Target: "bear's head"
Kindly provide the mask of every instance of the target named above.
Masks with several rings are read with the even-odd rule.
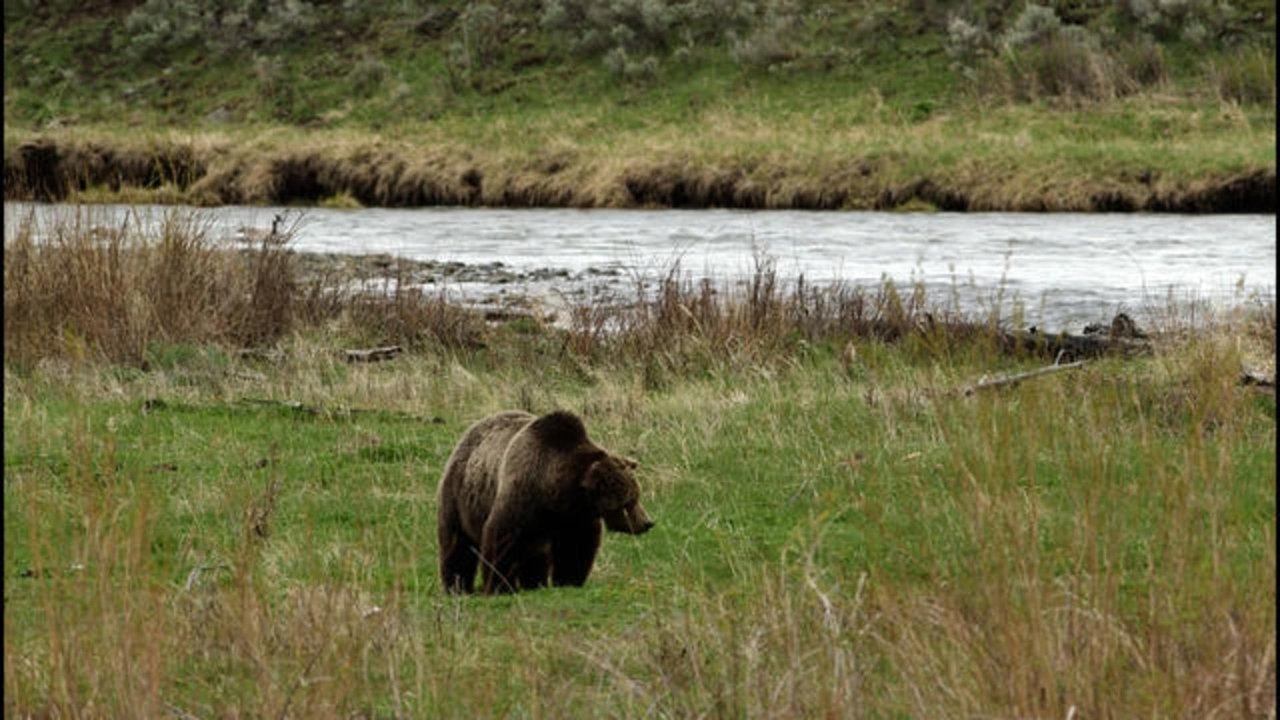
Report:
[[[656,524],[648,516],[639,502],[639,486],[633,473],[637,465],[636,461],[605,453],[601,453],[589,466],[582,483],[609,530],[638,535],[646,532]]]

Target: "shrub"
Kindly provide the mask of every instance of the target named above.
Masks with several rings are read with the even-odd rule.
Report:
[[[197,2],[193,0],[146,0],[126,17],[125,28],[129,40],[128,51],[139,57],[149,57],[158,52],[172,51],[194,46],[223,55],[249,48],[265,48],[302,39],[318,24],[318,12],[312,4],[303,0],[285,0],[281,2],[254,2],[243,0],[214,0],[210,2]]]
[[[1118,6],[1123,16],[1142,29],[1164,39],[1172,39],[1177,37],[1187,29],[1193,27],[1198,28],[1192,33],[1199,36],[1204,32],[1206,22],[1211,22],[1215,17],[1214,4],[1208,0],[1118,0]]]
[[[447,46],[445,58],[446,70],[450,86],[456,89],[475,86],[474,72],[494,65],[498,58],[507,19],[494,5],[482,2],[468,6],[461,14],[456,25],[457,38]]]
[[[998,59],[987,63],[973,76],[981,79],[983,92],[1010,96],[1020,101],[1044,97],[1077,100],[1104,100],[1132,92],[1144,86],[1163,82],[1166,74],[1162,51],[1149,37],[1122,46],[1115,52],[1108,52],[1094,33],[1082,26],[1063,23],[1052,8],[1032,3],[1028,5],[999,40],[1001,53]],[[966,29],[958,25],[957,36],[964,37]]]
[[[687,55],[698,43],[729,43],[735,60],[745,65],[766,66],[785,61],[795,55],[789,36],[796,26],[795,14],[787,3],[770,0],[546,0],[540,18],[541,27],[565,38],[573,52],[589,56],[599,56],[610,71],[630,77],[652,76],[666,57]]]
[[[1167,70],[1162,46],[1150,37],[1145,35],[1120,47],[1117,54],[1124,76],[1136,87],[1160,85],[1167,80]]]
[[[1009,66],[1014,70],[1015,89],[1022,98],[1027,99],[1044,96],[1104,100],[1116,96],[1117,89],[1113,81],[1114,71],[1110,58],[1079,38],[1066,33],[1059,33],[1013,56]]]
[[[1013,25],[1001,39],[1007,46],[1018,48],[1045,44],[1058,36],[1062,31],[1063,27],[1060,20],[1052,8],[1045,6],[1029,3],[1018,17]]]
[[[1244,104],[1249,103],[1274,105],[1276,98],[1275,56],[1272,51],[1257,48],[1249,50],[1239,50],[1225,60],[1211,61],[1208,66],[1208,75],[1212,86],[1222,101]]]
[[[978,25],[972,24],[957,15],[948,23],[946,51],[953,61],[953,66],[961,68],[971,68],[975,66],[980,57],[990,50],[990,37],[986,29]]]
[[[254,71],[262,96],[268,100],[272,115],[275,119],[287,121],[295,118],[300,98],[297,87],[297,83],[286,63],[278,57],[268,56],[254,56]]]
[[[1160,40],[1180,39],[1201,46],[1229,47],[1251,39],[1269,39],[1274,29],[1274,2],[1267,13],[1264,9],[1246,13],[1231,3],[1215,0],[1116,0],[1120,17],[1137,28],[1153,35]],[[1271,23],[1261,22],[1268,14],[1271,18]]]
[[[604,56],[603,61],[606,68],[615,75],[631,79],[653,79],[656,75],[659,63],[655,55],[647,55],[640,58],[633,58],[624,47],[620,46],[612,49]]]
[[[771,4],[766,9],[763,15],[744,37],[739,38],[730,31],[731,55],[739,65],[752,68],[770,68],[794,60],[801,52],[795,40],[799,23],[798,17],[790,7]]]
[[[468,57],[468,62],[471,67],[483,67],[491,65],[496,59],[501,42],[500,36],[504,23],[504,18],[496,7],[489,3],[482,2],[469,5],[461,14],[459,25],[462,36],[462,41]]]
[[[357,93],[364,96],[369,96],[384,82],[389,74],[388,66],[376,57],[366,56],[353,65],[349,74],[349,80]]]

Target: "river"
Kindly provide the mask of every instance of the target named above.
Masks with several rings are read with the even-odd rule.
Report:
[[[901,283],[922,282],[939,301],[955,294],[964,306],[990,304],[998,296],[1024,304],[1027,320],[1055,329],[1077,329],[1081,324],[1107,318],[1119,309],[1139,314],[1189,301],[1226,305],[1275,296],[1276,230],[1274,215],[1208,215],[834,212],[814,211],[491,209],[452,208],[392,209],[290,209],[263,207],[223,207],[199,211],[216,233],[234,236],[244,228],[267,228],[277,212],[297,227],[293,247],[301,252],[384,253],[416,259],[485,264],[497,261],[516,271],[550,268],[566,271],[550,281],[545,273],[501,291],[543,293],[552,285],[599,282],[601,270],[617,273],[618,282],[663,273],[678,261],[683,272],[732,282],[750,273],[756,257],[773,257],[781,276],[815,282],[875,283],[886,277]],[[173,209],[154,206],[78,206],[5,203],[6,238],[19,218],[34,210],[42,223],[50,216],[72,212],[88,213],[95,223],[154,222]],[[457,284],[463,293],[492,291],[482,282]]]

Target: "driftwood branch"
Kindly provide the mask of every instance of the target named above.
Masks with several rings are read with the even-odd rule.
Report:
[[[190,571],[184,584],[184,591],[191,591],[196,584],[203,572],[215,570],[229,570],[230,566],[223,563],[217,563],[215,564],[205,564],[197,565]]]
[[[1243,368],[1240,380],[1240,384],[1247,386],[1255,386],[1261,388],[1275,388],[1274,377],[1265,375],[1259,371],[1248,368]]]
[[[1028,353],[1055,358],[1055,365],[1062,361],[1073,361],[1110,355],[1120,355],[1129,356],[1150,353],[1152,349],[1150,338],[1126,313],[1116,314],[1109,324],[1091,324],[1085,327],[1082,334],[1058,333],[1040,333],[1033,327],[1027,331],[1001,333],[1002,345],[1007,352]]]
[[[354,349],[345,351],[345,357],[347,362],[376,362],[389,360],[397,356],[403,352],[403,348],[397,345],[367,349]]]
[[[442,417],[434,415],[422,415],[393,410],[339,406],[340,407],[325,407],[309,405],[296,401],[277,400],[247,397],[238,399],[238,403],[278,407],[290,410],[296,413],[311,416],[338,417],[346,417],[358,415],[370,415],[440,424],[445,421]]]
[[[249,404],[253,404],[273,406],[286,408],[300,414],[311,415],[320,415],[321,409],[301,403],[300,401],[288,401],[254,398],[242,398],[238,402]]]
[[[1063,333],[1057,334],[1043,334],[1032,331],[1026,332],[1004,332],[1001,336],[1004,349],[1009,352],[1023,352],[1047,357],[1078,360],[1116,354],[1129,356],[1149,353],[1152,349],[1150,341],[1144,338],[1115,337],[1104,333],[1084,335]]]
[[[1073,362],[1052,365],[1028,371],[982,380],[963,389],[962,394],[968,396],[980,390],[1015,384],[1028,379],[1065,370],[1079,368],[1087,362],[1082,360]]]
[[[256,360],[274,364],[279,364],[285,359],[285,354],[279,350],[267,348],[243,348],[235,351],[236,356],[241,359]]]

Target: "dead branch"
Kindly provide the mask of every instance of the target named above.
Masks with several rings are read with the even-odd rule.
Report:
[[[378,362],[392,359],[399,355],[404,349],[400,346],[388,346],[368,349],[354,349],[345,351],[345,357],[347,362]]]
[[[1028,371],[987,379],[983,379],[963,389],[962,394],[968,396],[980,390],[1015,384],[1028,379],[1065,370],[1078,368],[1087,363],[1083,360],[1072,362],[1052,365]]]
[[[1274,381],[1274,377],[1265,375],[1261,372],[1250,368],[1243,368],[1241,373],[1240,384],[1247,386],[1256,386],[1262,388],[1271,388],[1275,386]]]

